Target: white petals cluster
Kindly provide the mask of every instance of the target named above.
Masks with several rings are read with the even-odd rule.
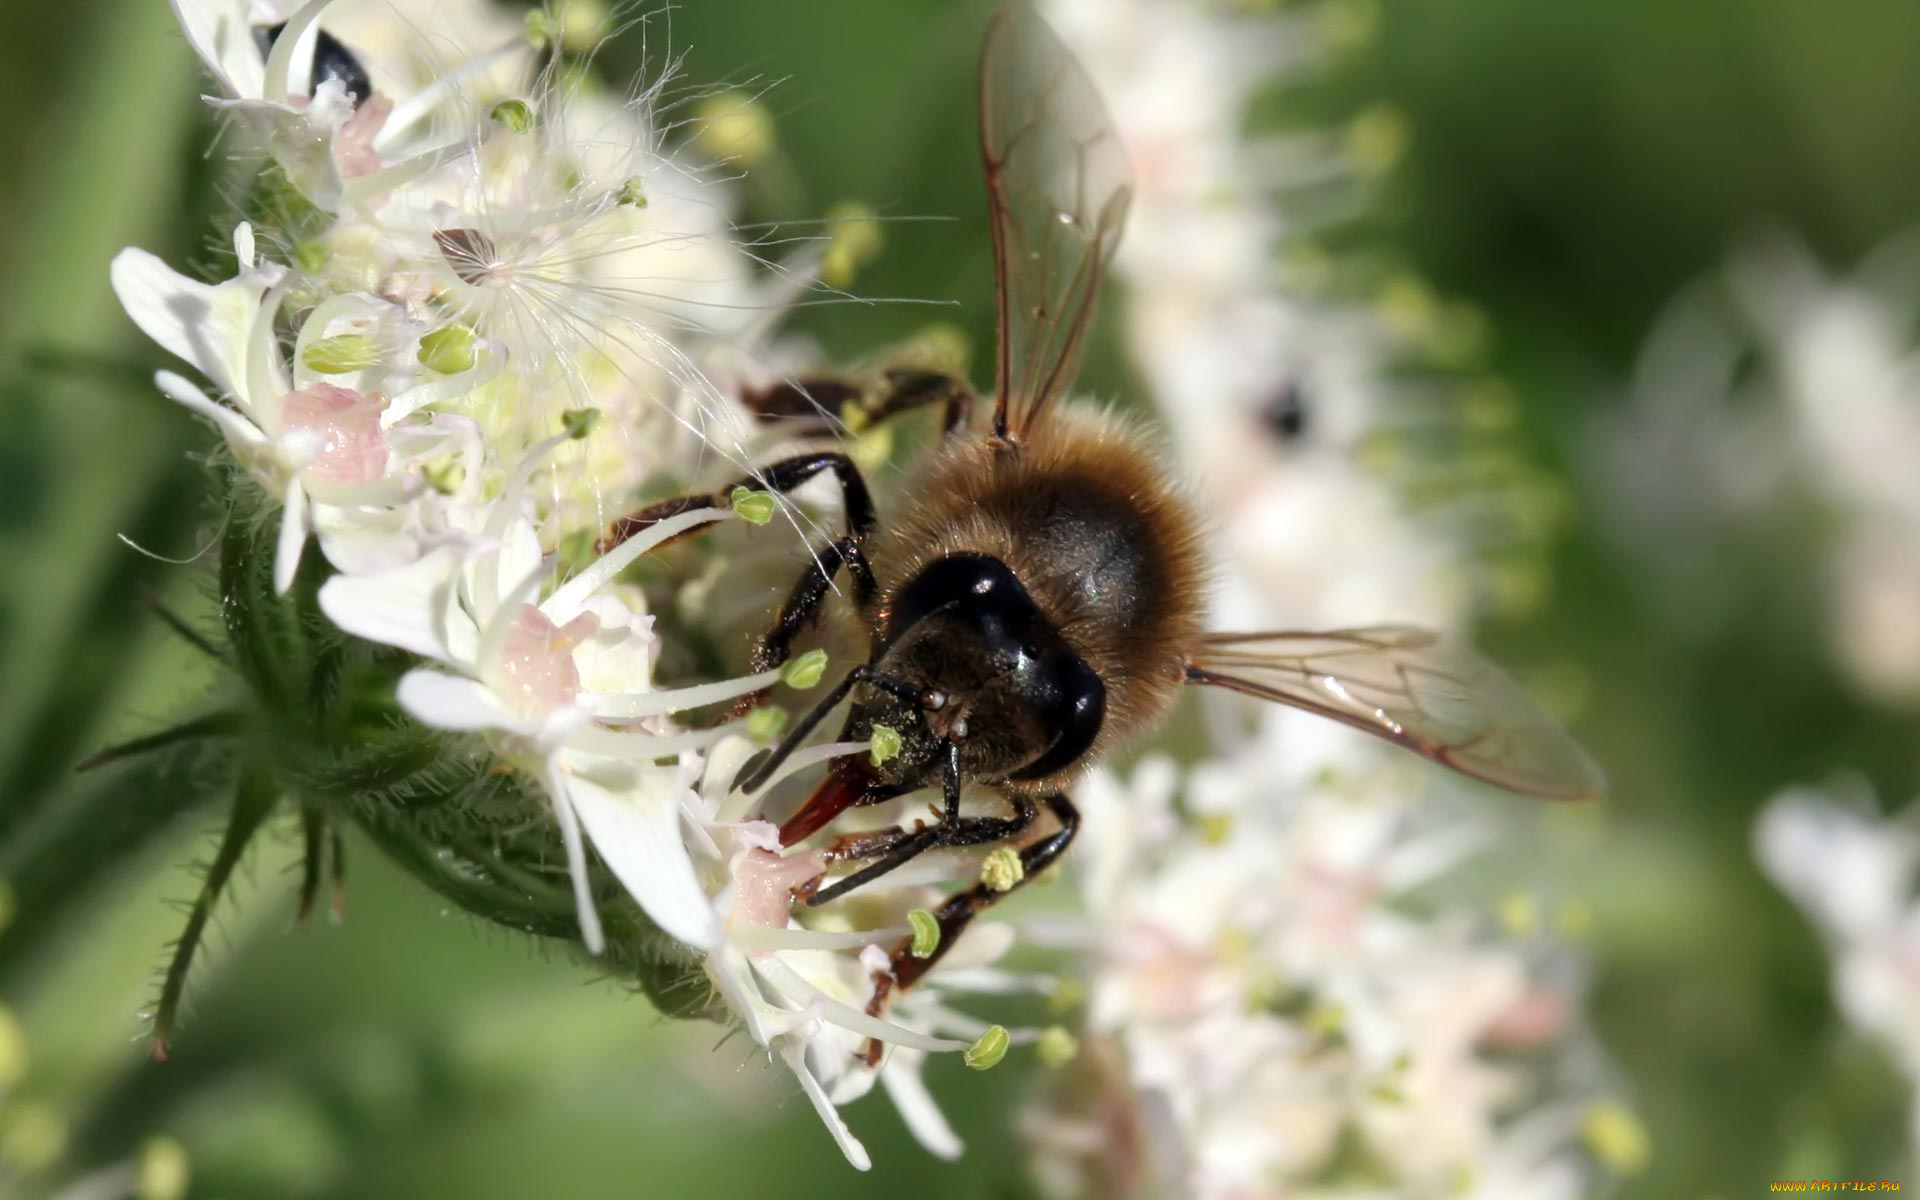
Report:
[[[1146,759],[1125,782],[1101,771],[1076,794],[1087,819],[1079,857],[1089,969],[1086,1045],[1047,1101],[1025,1119],[1044,1182],[1055,1195],[1239,1197],[1451,1195],[1535,1200],[1588,1195],[1594,1184],[1587,1094],[1542,1089],[1546,1064],[1588,1057],[1573,973],[1558,952],[1503,936],[1483,913],[1421,899],[1490,836],[1472,812],[1431,793],[1432,770],[1313,717],[1209,696],[1214,753],[1185,769]],[[1274,265],[1287,238],[1302,233],[1283,192],[1318,180],[1362,203],[1363,173],[1340,138],[1246,139],[1248,102],[1276,74],[1309,68],[1329,51],[1309,12],[1239,13],[1191,0],[1129,0],[1122,20],[1109,4],[1053,0],[1045,8],[1107,98],[1139,180],[1132,223],[1115,271],[1130,287],[1128,344],[1218,525],[1218,624],[1231,628],[1312,628],[1388,619],[1455,627],[1467,617],[1467,590],[1449,565],[1469,550],[1410,517],[1356,449],[1385,414],[1395,336],[1372,309],[1315,306],[1283,286]],[[1304,432],[1284,428],[1296,392],[1305,392]],[[1601,1064],[1585,1061],[1571,1074],[1596,1084]]]
[[[419,656],[398,684],[397,704],[427,727],[484,737],[494,758],[544,789],[567,853],[583,945],[600,954],[607,938],[591,885],[589,853],[599,856],[657,927],[704,957],[712,984],[760,1045],[789,1064],[852,1162],[868,1160],[834,1107],[883,1083],[927,1146],[949,1156],[960,1146],[918,1079],[926,1053],[967,1048],[986,1028],[943,1004],[944,984],[1008,984],[985,964],[1005,943],[979,936],[883,1021],[864,1012],[887,946],[907,935],[907,911],[929,902],[928,878],[861,894],[862,925],[831,904],[800,923],[788,914],[790,888],[821,870],[815,852],[783,853],[774,830],[730,784],[755,745],[738,722],[687,728],[673,716],[797,681],[780,670],[672,691],[654,687],[659,632],[627,568],[669,539],[740,515],[720,506],[679,513],[596,555],[590,550],[614,520],[664,484],[754,461],[753,428],[714,381],[751,369],[756,340],[797,283],[731,237],[729,191],[666,147],[650,93],[615,100],[538,42],[567,35],[563,16],[537,12],[524,24],[479,3],[317,0],[281,12],[254,0],[175,0],[175,10],[248,145],[262,152],[262,208],[286,214],[233,230],[234,277],[203,284],[138,248],[115,258],[111,281],[132,320],[201,378],[161,371],[160,391],[216,425],[237,469],[281,509],[274,588],[289,592],[314,539],[328,567],[318,607],[343,632]],[[868,746],[857,743],[797,755],[784,773]],[[893,1050],[871,1067],[857,1053],[870,1038]]]
[[[1755,854],[1764,872],[1802,909],[1825,941],[1832,959],[1832,989],[1838,1009],[1854,1027],[1882,1044],[1916,1091],[1909,1126],[1910,1144],[1920,1149],[1920,911],[1915,895],[1916,878],[1920,878],[1920,808],[1882,817],[1859,788],[1818,789],[1788,788],[1770,801],[1754,827]]]
[[[1656,565],[1686,594],[1674,609],[1701,609],[1694,572],[1714,570],[1713,540],[1738,522],[1780,513],[1812,499],[1831,532],[1824,538],[1828,641],[1838,665],[1868,699],[1904,707],[1920,700],[1920,472],[1920,354],[1909,329],[1914,268],[1900,240],[1843,276],[1826,269],[1800,244],[1781,238],[1749,246],[1718,276],[1680,295],[1647,341],[1623,416],[1614,423],[1602,467],[1614,497],[1614,519],[1623,541],[1645,554],[1665,554]],[[1662,537],[1645,536],[1658,520]]]
[[[1487,834],[1444,823],[1416,800],[1415,773],[1389,769],[1287,714],[1275,714],[1237,746],[1184,772],[1165,759],[1146,759],[1124,784],[1104,774],[1082,791],[1089,843],[1081,862],[1090,945],[1087,1038],[1123,1077],[1067,1076],[1050,1106],[1030,1115],[1028,1132],[1054,1195],[1284,1196],[1315,1182],[1324,1196],[1417,1195],[1553,1198],[1587,1195],[1591,1166],[1579,1143],[1585,1111],[1578,1098],[1534,1095],[1540,1059],[1563,1056],[1578,1010],[1569,980],[1551,981],[1531,953],[1468,908],[1408,901],[1474,852]],[[1137,1130],[1130,1159],[1092,1128],[1119,1118]]]

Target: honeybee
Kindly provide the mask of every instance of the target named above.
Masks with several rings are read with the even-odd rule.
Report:
[[[779,830],[787,847],[816,835],[846,810],[937,787],[943,795],[933,821],[846,836],[825,849],[830,872],[795,890],[797,904],[830,902],[933,849],[1014,842],[1029,882],[1064,854],[1081,824],[1068,789],[1092,762],[1159,723],[1189,685],[1225,688],[1325,715],[1510,791],[1569,799],[1598,793],[1602,775],[1586,754],[1494,666],[1419,629],[1391,626],[1316,632],[1207,633],[1201,521],[1151,440],[1131,422],[1067,402],[1106,269],[1121,232],[1130,193],[1124,155],[1097,93],[1077,61],[1040,18],[1018,5],[996,14],[987,31],[980,69],[979,129],[998,283],[997,364],[990,425],[973,430],[978,398],[964,381],[924,371],[892,372],[862,412],[871,420],[934,404],[945,410],[943,439],[913,471],[898,511],[882,519],[849,457],[829,450],[775,463],[743,483],[785,491],[827,470],[844,491],[848,533],[821,548],[755,651],[756,671],[783,661],[844,570],[870,652],[739,781],[752,793],[849,698],[843,741],[867,739],[881,725],[901,735],[901,751],[878,767],[862,756],[843,757]],[[976,916],[1007,894],[981,883],[952,895],[937,912],[939,946],[925,958],[899,944],[875,984],[874,1011],[927,973]],[[618,523],[612,541],[680,511],[728,502],[722,492],[662,502]],[[964,815],[960,801],[966,783],[985,784],[1006,801],[1003,815]],[[792,389],[760,397],[767,411],[796,412]],[[827,381],[798,391],[848,401],[846,386]]]

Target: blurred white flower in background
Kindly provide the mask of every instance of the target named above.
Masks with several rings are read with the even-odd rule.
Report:
[[[1187,768],[1148,757],[1126,778],[1102,769],[1079,790],[1087,825],[1076,861],[1085,915],[1057,934],[1088,955],[1085,1045],[1024,1123],[1044,1183],[1058,1196],[1456,1195],[1543,1198],[1586,1196],[1595,1186],[1594,1160],[1629,1171],[1645,1157],[1638,1126],[1618,1104],[1597,1101],[1607,1072],[1579,1024],[1579,971],[1548,939],[1511,937],[1490,915],[1443,901],[1445,875],[1494,837],[1484,811],[1432,791],[1433,771],[1312,716],[1206,696],[1213,752]],[[1118,20],[1111,5],[1059,0],[1045,6],[1106,97],[1138,177],[1134,215],[1114,269],[1127,288],[1128,344],[1219,533],[1215,625],[1227,627],[1336,627],[1387,619],[1459,628],[1475,603],[1501,603],[1463,564],[1508,542],[1471,511],[1528,501],[1496,479],[1437,504],[1419,504],[1416,451],[1388,459],[1368,451],[1468,421],[1463,395],[1485,382],[1394,380],[1395,361],[1420,347],[1386,295],[1373,304],[1305,295],[1278,265],[1316,222],[1362,210],[1390,114],[1367,113],[1350,136],[1247,136],[1247,106],[1257,90],[1326,66],[1353,6],[1259,14],[1182,0],[1131,0]],[[1627,1134],[1598,1147],[1588,1133],[1596,1112]]]
[[[1719,274],[1677,297],[1647,342],[1626,406],[1603,427],[1598,461],[1618,538],[1638,555],[1660,555],[1647,586],[1667,588],[1673,618],[1711,626],[1719,612],[1704,605],[1714,590],[1696,586],[1720,568],[1727,543],[1812,507],[1828,528],[1822,546],[1828,644],[1840,669],[1868,700],[1902,707],[1920,702],[1920,471],[1920,346],[1911,335],[1920,271],[1908,241],[1891,242],[1847,275],[1834,275],[1797,242],[1776,236],[1748,246]],[[1737,596],[1721,588],[1723,605]]]
[[[1916,1091],[1908,1129],[1912,1145],[1920,1150],[1920,902],[1915,895],[1916,870],[1920,870],[1920,809],[1889,817],[1872,812],[1871,798],[1857,787],[1826,790],[1802,787],[1785,789],[1770,801],[1754,827],[1755,854],[1764,872],[1802,909],[1822,937],[1832,959],[1832,989],[1836,1005],[1848,1022],[1883,1046]]]

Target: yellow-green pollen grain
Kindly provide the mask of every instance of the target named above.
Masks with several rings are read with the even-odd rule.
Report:
[[[52,1108],[40,1103],[12,1103],[6,1111],[4,1125],[0,1127],[0,1161],[27,1173],[43,1170],[59,1159],[67,1146],[68,1126]]]
[[[523,99],[511,98],[496,103],[489,113],[492,120],[516,132],[524,133],[530,130],[534,123],[534,111],[531,105]]]
[[[1644,1169],[1652,1156],[1651,1140],[1643,1123],[1629,1108],[1615,1101],[1600,1101],[1588,1109],[1583,1122],[1583,1134],[1585,1142],[1596,1158],[1617,1175],[1633,1175]]]
[[[1006,892],[1011,890],[1023,880],[1025,871],[1018,853],[1010,847],[1001,846],[991,851],[981,864],[980,882],[994,892]]]
[[[452,324],[428,332],[421,337],[416,357],[421,365],[439,374],[452,375],[472,369],[477,359],[477,336],[471,328],[460,324]]]
[[[791,660],[782,666],[780,674],[781,682],[792,688],[803,690],[814,688],[823,677],[828,664],[828,656],[825,650],[813,649]]]
[[[1055,1025],[1048,1028],[1042,1033],[1035,1046],[1036,1055],[1041,1063],[1048,1068],[1057,1069],[1072,1061],[1078,1054],[1079,1044],[1076,1038],[1063,1027]]]
[[[1057,1015],[1063,1015],[1077,1009],[1085,1003],[1086,997],[1084,988],[1075,980],[1068,978],[1059,978],[1054,981],[1047,998],[1047,1006],[1049,1011]]]
[[[1499,921],[1508,934],[1519,937],[1527,936],[1537,932],[1540,926],[1540,907],[1534,897],[1516,892],[1503,897],[1499,905]]]
[[[322,375],[337,375],[365,369],[377,364],[380,356],[378,343],[369,335],[358,333],[344,333],[319,339],[308,345],[302,354],[302,362],[310,369]]]
[[[775,140],[772,117],[767,110],[746,92],[733,90],[709,98],[696,109],[698,128],[695,140],[701,150],[714,159],[749,167],[762,160],[773,150]]]
[[[555,6],[558,28],[558,39],[563,49],[572,54],[587,54],[605,36],[609,15],[607,5],[600,0],[561,0]]]
[[[992,1025],[962,1055],[964,1064],[970,1069],[984,1071],[996,1066],[1005,1056],[1010,1045],[1010,1036],[1004,1026]]]
[[[783,731],[789,720],[789,711],[780,705],[768,704],[757,708],[748,715],[745,726],[747,735],[753,740],[760,743],[769,743]]]
[[[601,414],[596,407],[566,410],[562,415],[562,427],[567,436],[574,440],[581,440],[587,437],[598,424]]]
[[[179,1200],[186,1195],[191,1176],[189,1160],[185,1149],[179,1142],[167,1137],[152,1137],[142,1144],[137,1159],[135,1196],[140,1200]]]
[[[1346,152],[1349,161],[1357,172],[1365,176],[1378,177],[1389,173],[1403,158],[1412,136],[1411,126],[1405,114],[1391,105],[1376,105],[1365,110],[1350,122],[1346,131]]]
[[[872,210],[863,204],[848,202],[833,206],[828,213],[830,240],[821,263],[821,277],[829,286],[842,287],[851,283],[859,270],[877,257],[883,244],[882,229]]]
[[[558,24],[553,15],[544,9],[533,9],[528,12],[525,19],[526,36],[531,46],[537,50],[546,49],[556,38],[558,31]]]
[[[907,921],[912,932],[910,950],[914,957],[924,959],[931,957],[939,945],[941,938],[940,928],[934,915],[928,909],[914,909],[908,913]]]
[[[730,495],[729,506],[739,516],[753,525],[765,525],[770,522],[777,508],[776,498],[770,492],[751,489],[741,486],[734,489]]]
[[[898,731],[886,725],[874,725],[870,733],[870,763],[875,766],[881,765],[898,755],[902,749],[903,741]]]
[[[1197,832],[1205,843],[1212,846],[1223,845],[1230,840],[1233,829],[1233,820],[1231,815],[1226,813],[1211,813],[1200,816],[1196,823]]]

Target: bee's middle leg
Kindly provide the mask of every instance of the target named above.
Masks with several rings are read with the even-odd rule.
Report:
[[[870,491],[856,465],[846,454],[835,451],[823,451],[786,458],[738,479],[711,493],[695,493],[657,501],[614,521],[597,545],[604,552],[666,519],[703,508],[731,509],[733,492],[738,488],[761,489],[783,494],[792,491],[824,471],[833,473],[841,487],[850,536],[862,540],[875,525],[876,514]]]

